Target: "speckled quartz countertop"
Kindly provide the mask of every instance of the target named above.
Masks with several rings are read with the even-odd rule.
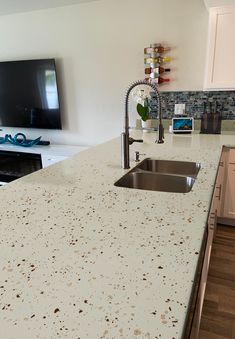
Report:
[[[134,144],[130,147],[132,157],[136,150],[149,156],[162,159],[172,159],[201,162],[202,166],[197,179],[191,192],[186,194],[144,191],[116,187],[112,184],[126,172],[120,168],[120,142],[119,138],[80,153],[73,157],[11,183],[0,189],[1,202],[0,273],[0,338],[9,339],[59,338],[80,339],[142,338],[161,339],[181,338],[203,235],[222,144],[235,144],[235,135],[167,135],[164,145],[154,144],[154,134],[144,133],[144,144]],[[136,164],[132,160],[131,167]]]

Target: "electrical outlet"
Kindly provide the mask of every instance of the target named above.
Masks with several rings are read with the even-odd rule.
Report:
[[[185,104],[175,104],[174,113],[176,115],[184,115],[185,113]]]

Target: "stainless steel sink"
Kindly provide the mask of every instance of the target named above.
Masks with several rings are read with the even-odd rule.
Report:
[[[195,179],[191,177],[185,176],[172,175],[160,173],[147,172],[143,171],[136,169],[138,170],[133,170],[127,173],[114,184],[116,186],[130,188],[147,190],[156,191],[170,192],[181,193],[187,193],[191,190],[194,183]]]
[[[138,189],[157,191],[171,192],[180,193],[186,193],[190,192],[192,188],[196,178],[201,166],[200,163],[194,162],[177,161],[165,160],[158,160],[150,158],[146,158],[134,168],[127,173],[114,184],[115,186]]]
[[[192,162],[177,161],[165,160],[157,160],[149,158],[146,158],[138,165],[135,167],[146,171],[161,173],[167,173],[179,175],[190,176],[196,178],[201,166],[200,163]]]

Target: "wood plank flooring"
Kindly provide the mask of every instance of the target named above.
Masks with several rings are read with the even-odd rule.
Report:
[[[199,339],[235,339],[235,227],[226,226],[222,225],[218,225],[216,235],[212,249],[212,253],[206,290],[205,298],[202,315]]]

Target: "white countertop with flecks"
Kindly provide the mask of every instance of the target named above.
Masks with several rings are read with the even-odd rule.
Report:
[[[0,189],[0,213],[0,338],[9,339],[49,339],[60,338],[79,339],[118,338],[129,339],[133,338],[162,339],[181,338],[183,330],[199,253],[204,231],[220,153],[223,144],[235,144],[235,135],[166,135],[165,143],[161,145],[154,143],[155,134],[144,133],[144,143],[130,145],[132,159],[136,150],[156,158],[192,161],[199,161],[203,165],[191,192],[186,194],[157,192],[120,188],[113,185],[126,171],[120,168],[120,139],[118,138],[80,153],[68,159],[13,182]],[[131,167],[136,164],[132,160]]]

